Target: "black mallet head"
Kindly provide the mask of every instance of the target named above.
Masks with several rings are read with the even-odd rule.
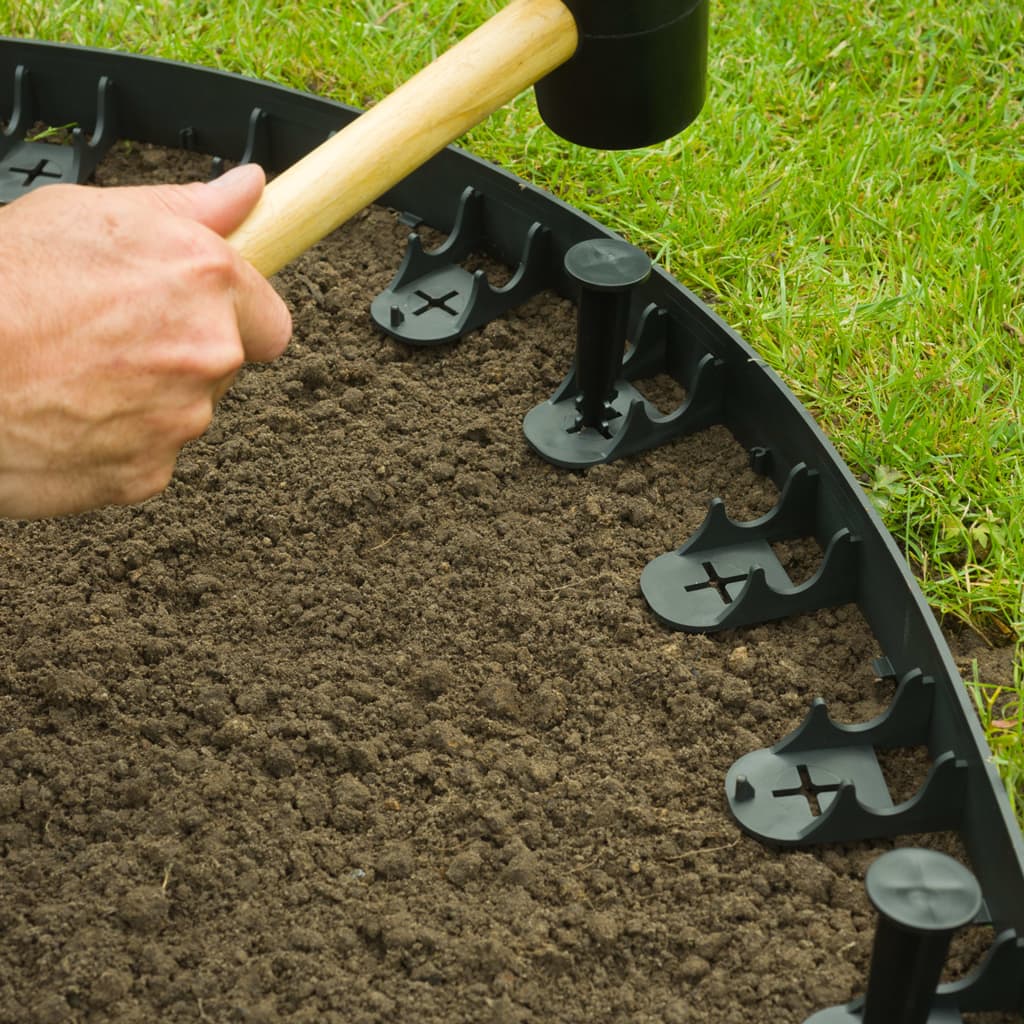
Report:
[[[552,130],[569,141],[592,148],[625,149],[651,145],[677,134],[697,117],[706,96],[709,0],[563,0],[576,20],[580,41],[573,57],[535,85],[540,114]]]

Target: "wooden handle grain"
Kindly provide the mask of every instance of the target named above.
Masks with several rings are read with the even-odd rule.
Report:
[[[266,277],[276,272],[506,102],[573,56],[579,39],[573,15],[560,0],[516,0],[402,86],[268,184],[257,206],[228,241]]]

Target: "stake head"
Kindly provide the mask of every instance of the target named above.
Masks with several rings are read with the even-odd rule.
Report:
[[[885,854],[872,863],[866,874],[866,887],[869,898],[880,914],[904,931],[923,934],[954,931],[970,923],[978,914],[982,905],[981,889],[973,874],[965,867],[948,855],[932,850],[916,848],[902,848]]]

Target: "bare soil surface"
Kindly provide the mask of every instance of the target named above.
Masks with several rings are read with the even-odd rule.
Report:
[[[571,362],[575,320],[571,304],[548,294],[456,345],[415,351],[375,333],[367,308],[398,267],[407,230],[389,210],[369,210],[301,259],[277,279],[295,314],[295,343],[275,366],[248,369],[224,401],[211,431],[186,449],[168,493],[143,505],[50,522],[0,524],[0,1022],[494,1022],[628,1021],[673,1024],[795,1024],[864,990],[874,924],[862,877],[889,842],[782,853],[740,835],[725,806],[723,779],[732,761],[795,728],[815,696],[825,696],[838,720],[859,722],[884,710],[892,689],[872,674],[877,645],[853,606],[714,637],[673,634],[654,621],[638,591],[645,562],[683,543],[717,495],[738,520],[770,510],[777,495],[724,428],[585,473],[563,473],[531,454],[521,434],[521,416],[552,393]],[[101,184],[203,176],[192,160],[137,146],[121,149],[100,171]],[[912,793],[927,765],[912,755],[890,763],[893,788]],[[982,931],[957,940],[949,971],[959,975],[991,939]],[[781,552],[797,576],[814,571],[817,553],[796,546]],[[919,840],[956,853],[952,837]],[[962,657],[999,658],[975,644]]]

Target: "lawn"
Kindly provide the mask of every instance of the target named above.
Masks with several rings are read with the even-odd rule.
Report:
[[[991,744],[1022,814],[1024,799],[1024,516],[1024,430],[1020,414],[1024,333],[1024,17],[1015,5],[893,0],[851,5],[831,0],[714,4],[709,97],[701,117],[686,133],[655,148],[627,153],[592,152],[561,141],[544,128],[528,93],[471,132],[461,144],[583,209],[647,250],[684,284],[716,302],[716,308],[779,372],[831,437],[899,540],[937,612],[1017,651],[1015,687],[1009,691],[984,678],[971,680]],[[363,0],[345,5],[247,0],[161,2],[2,0],[0,33],[117,48],[242,72],[365,107],[498,9],[494,0]]]

